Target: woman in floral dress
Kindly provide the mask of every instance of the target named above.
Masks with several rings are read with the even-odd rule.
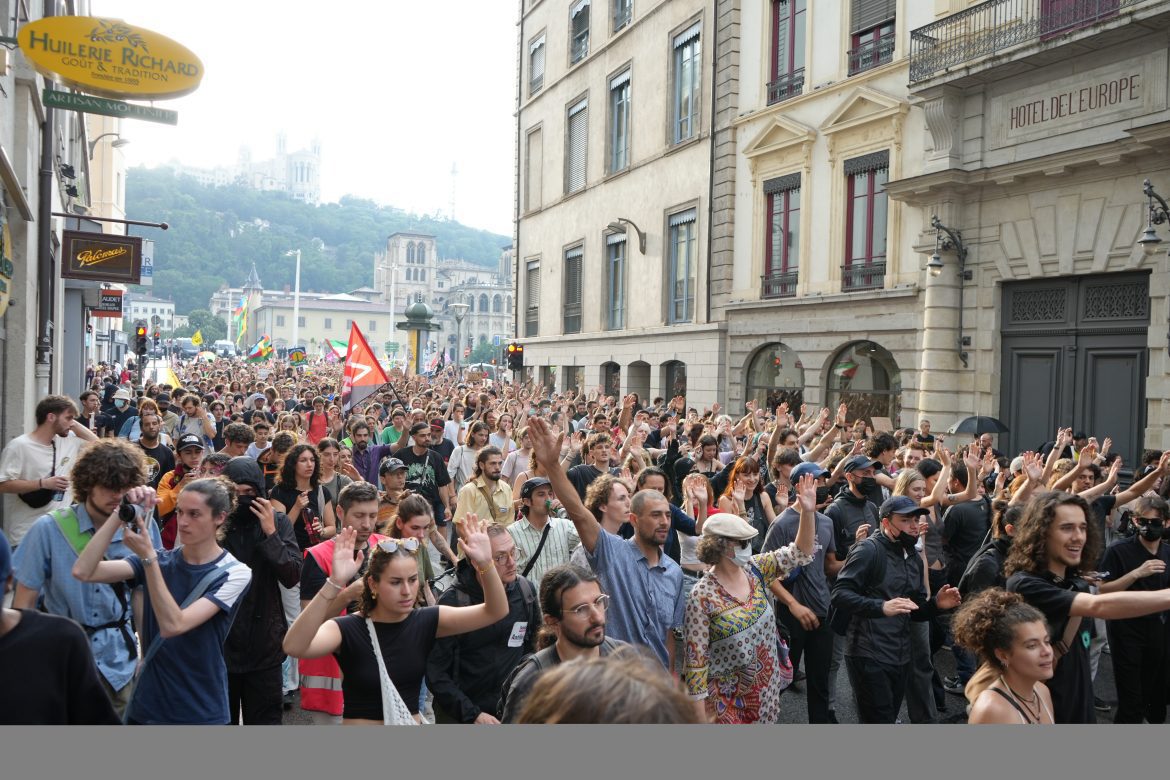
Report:
[[[783,581],[796,567],[810,564],[816,551],[815,530],[816,483],[808,474],[797,485],[797,505],[801,517],[795,542],[775,551],[751,555],[751,540],[759,532],[743,519],[730,513],[717,513],[707,518],[697,550],[698,559],[712,567],[696,584],[688,597],[684,622],[685,640],[684,682],[702,720],[720,723],[776,723],[779,713],[780,686],[776,620],[766,589],[775,581]]]

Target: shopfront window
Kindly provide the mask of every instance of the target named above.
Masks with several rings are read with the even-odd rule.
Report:
[[[803,366],[797,353],[782,343],[776,342],[764,346],[757,352],[749,363],[744,382],[746,390],[745,401],[754,400],[764,409],[773,411],[781,402],[786,402],[795,416],[803,400],[804,379]]]
[[[900,371],[890,352],[872,341],[862,341],[848,344],[834,356],[829,367],[827,398],[829,409],[834,410],[841,402],[846,404],[848,421],[862,418],[872,425],[874,417],[888,418],[894,427],[898,427],[901,407],[901,384]]]

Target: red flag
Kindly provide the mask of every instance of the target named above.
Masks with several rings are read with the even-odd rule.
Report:
[[[355,406],[374,393],[377,389],[389,381],[357,325],[353,322],[351,328],[343,375],[342,404],[342,413],[347,413]]]

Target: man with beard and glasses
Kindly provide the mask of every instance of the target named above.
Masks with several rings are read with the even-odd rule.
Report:
[[[956,587],[947,584],[928,598],[926,591],[922,558],[916,551],[919,531],[918,520],[929,511],[907,496],[894,496],[884,502],[879,512],[881,524],[879,533],[858,543],[850,552],[831,591],[831,606],[849,618],[844,641],[844,656],[861,723],[894,723],[900,710],[912,664],[910,620],[920,621],[929,620],[940,611],[952,610],[960,604],[961,598]]]
[[[600,575],[612,600],[611,633],[624,641],[643,645],[652,650],[666,669],[674,672],[677,652],[675,630],[683,625],[685,605],[682,568],[662,550],[671,526],[671,505],[663,494],[656,490],[644,490],[634,494],[629,519],[635,533],[629,541],[605,531],[584,504],[559,461],[560,441],[543,419],[535,418],[529,421],[529,432],[537,462],[548,465],[548,478],[576,528],[589,565]]]
[[[1170,587],[1152,591],[1130,590],[1096,594],[1090,593],[1085,568],[1099,559],[1101,540],[1090,506],[1082,497],[1059,491],[1049,491],[1030,498],[1014,535],[1005,565],[1007,590],[1018,593],[1044,614],[1048,622],[1056,657],[1054,674],[1048,685],[1052,694],[1055,723],[1096,723],[1089,653],[1091,639],[1089,618],[1120,620],[1138,618],[1170,610]]]
[[[627,643],[606,636],[606,628],[609,597],[603,593],[598,576],[587,569],[570,564],[553,567],[545,573],[540,585],[540,603],[544,624],[536,640],[537,652],[523,659],[504,683],[500,720],[504,723],[514,723],[522,709],[528,694],[543,671],[562,663],[580,658],[591,659],[610,655]]]
[[[494,564],[504,585],[509,611],[501,620],[473,632],[437,639],[427,661],[427,688],[433,692],[436,723],[497,724],[503,682],[524,656],[534,651],[536,633],[542,623],[534,586],[525,578],[518,576],[516,546],[505,528],[497,524],[488,524],[486,531],[490,539]],[[471,562],[465,557],[457,566],[455,584],[443,593],[439,600],[441,606],[463,607],[484,603],[484,593]]]
[[[252,571],[251,586],[244,596],[224,646],[224,655],[228,673],[229,703],[232,726],[242,721],[245,725],[280,725],[282,721],[282,665],[285,659],[281,646],[288,624],[279,585],[292,589],[300,580],[301,554],[291,523],[284,513],[275,512],[266,496],[265,483],[259,464],[252,458],[243,456],[230,460],[221,474],[236,484],[237,504],[227,520],[222,547]],[[201,439],[197,434],[186,434],[184,438]]]

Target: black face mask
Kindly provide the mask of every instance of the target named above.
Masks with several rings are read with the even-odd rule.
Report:
[[[856,489],[862,493],[869,493],[876,489],[877,485],[876,479],[872,477],[862,477],[856,484]]]
[[[248,495],[237,496],[237,507],[235,513],[235,517],[243,519],[256,519],[255,515],[251,510],[256,497]]]
[[[828,501],[832,494],[831,489],[827,486],[819,486],[816,490],[816,502],[818,506]]]
[[[907,551],[911,551],[915,549],[918,540],[917,536],[907,533],[903,531],[899,531],[898,535],[893,540],[897,542]]]
[[[1157,525],[1153,524],[1139,525],[1135,524],[1135,528],[1140,535],[1145,539],[1152,542],[1165,538],[1166,530],[1162,524]]]

